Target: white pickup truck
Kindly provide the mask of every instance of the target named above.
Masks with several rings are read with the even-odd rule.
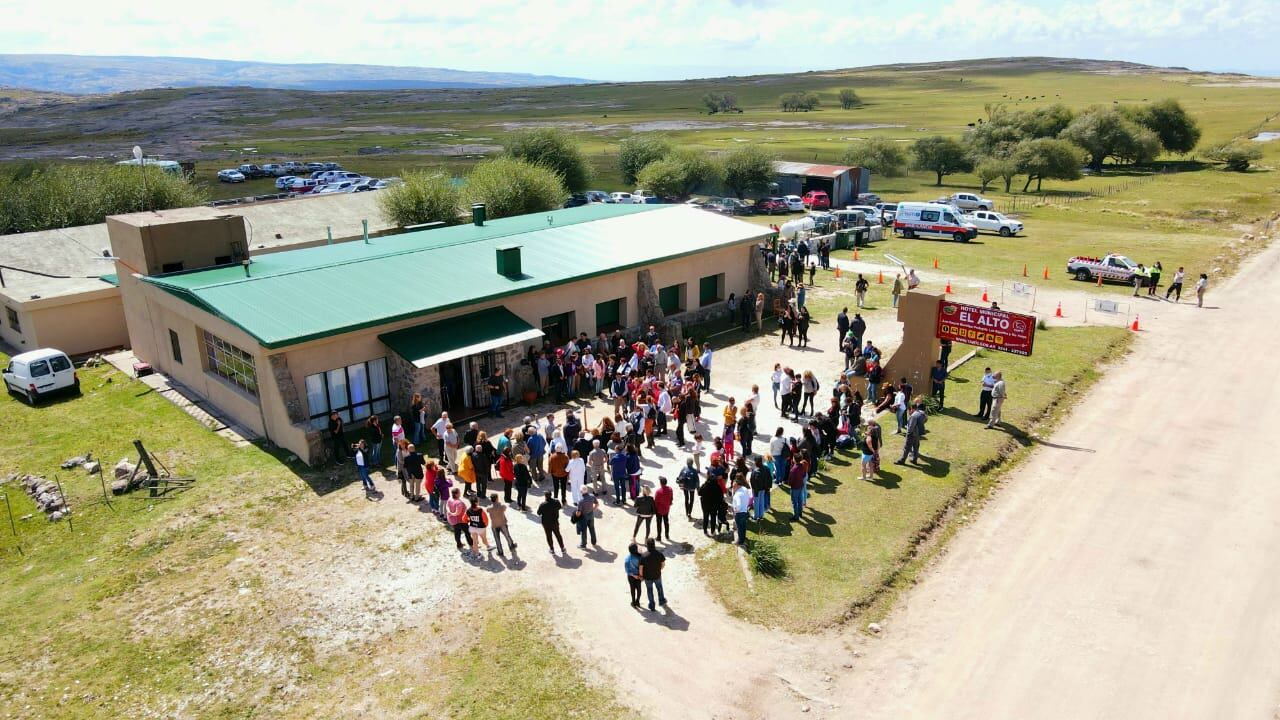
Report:
[[[1067,272],[1082,281],[1092,281],[1099,277],[1106,280],[1131,283],[1137,271],[1137,263],[1123,255],[1109,254],[1102,258],[1098,258],[1083,256],[1077,256],[1070,259],[1067,264]]]
[[[965,218],[970,222],[980,231],[996,233],[1004,237],[1015,236],[1023,230],[1023,224],[996,211],[987,211],[979,210],[966,214]]]

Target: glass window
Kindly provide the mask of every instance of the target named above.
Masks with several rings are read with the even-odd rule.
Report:
[[[390,409],[389,390],[385,357],[308,376],[304,379],[311,429],[322,429],[327,426],[330,411],[337,411],[345,422],[359,421],[373,414],[387,413]]]
[[[927,211],[921,211],[920,216],[922,222],[936,222],[939,218],[939,212],[937,211],[925,210]]]
[[[168,332],[171,345],[172,356],[176,363],[182,364],[182,359],[181,348],[178,335],[171,328]]]
[[[43,360],[31,364],[30,369],[31,377],[42,377],[50,374],[51,373],[48,362]]]
[[[64,356],[58,356],[50,358],[49,362],[51,367],[54,372],[63,372],[71,369],[71,362]]]
[[[622,299],[616,299],[596,304],[596,332],[608,333],[622,326]]]
[[[6,313],[9,326],[16,331],[21,331],[18,313],[12,308],[6,306]]]
[[[255,396],[259,395],[256,375],[256,369],[253,357],[245,351],[206,331],[202,331],[202,335],[209,371],[222,377]]]
[[[955,217],[950,213],[944,213],[944,221],[951,223],[956,223]]]

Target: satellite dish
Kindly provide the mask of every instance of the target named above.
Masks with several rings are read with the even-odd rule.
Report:
[[[140,146],[135,145],[132,149],[132,154],[135,160],[141,162],[143,159],[143,152]]]

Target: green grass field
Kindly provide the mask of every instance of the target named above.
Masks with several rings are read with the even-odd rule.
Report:
[[[894,465],[903,445],[900,437],[893,436],[894,420],[888,413],[880,419],[886,438],[881,472],[872,483],[861,481],[858,455],[842,452],[811,481],[810,504],[801,523],[790,523],[790,500],[782,490],[775,490],[763,524],[751,524],[748,538],[776,540],[789,566],[789,575],[782,580],[756,575],[749,588],[733,549],[722,544],[702,551],[698,557],[709,588],[733,615],[796,632],[813,632],[841,621],[849,612],[888,604],[887,594],[907,585],[920,566],[915,561],[916,546],[932,532],[947,526],[945,514],[958,500],[979,501],[1000,472],[1036,445],[1030,433],[1043,433],[1070,403],[1072,394],[1083,390],[1101,375],[1101,365],[1122,352],[1131,335],[1116,328],[1060,328],[1038,333],[1035,355],[1024,358],[985,351],[956,371],[948,385],[946,412],[930,417],[920,467]],[[976,417],[977,386],[985,364],[1003,370],[1011,394],[1004,411],[1005,430],[985,433]]]

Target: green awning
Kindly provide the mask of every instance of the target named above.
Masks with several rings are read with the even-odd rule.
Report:
[[[379,339],[388,347],[417,368],[422,368],[501,347],[542,337],[544,333],[529,324],[502,306],[407,328],[379,335]]]

